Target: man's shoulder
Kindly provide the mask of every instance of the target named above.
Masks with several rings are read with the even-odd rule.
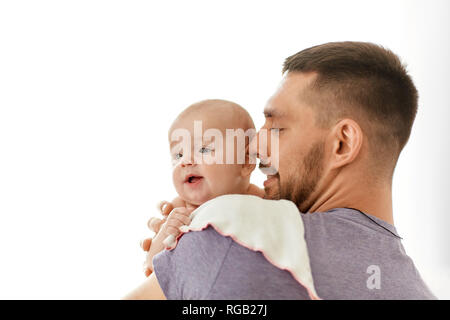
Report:
[[[210,225],[203,230],[184,234],[175,250],[186,253],[195,245],[195,251],[182,256],[190,256],[191,261],[185,261],[185,265],[195,265],[197,272],[190,275],[197,282],[201,282],[204,288],[199,288],[199,286],[193,283],[184,287],[189,290],[195,286],[202,294],[202,298],[211,299],[248,299],[252,300],[267,299],[309,299],[306,289],[297,282],[289,271],[281,269],[269,262],[261,251],[251,249],[243,245],[234,239],[219,232]],[[211,290],[204,291],[205,287]],[[277,290],[283,286],[283,290]]]
[[[200,231],[190,232],[186,233],[180,238],[176,247],[172,250],[165,250],[154,257],[153,262],[156,275],[163,291],[168,299],[204,299],[216,276],[219,271],[224,260],[231,245],[232,240],[219,234],[212,227],[208,227]]]
[[[200,230],[187,232],[181,237],[177,246],[174,250],[182,248],[186,248],[188,250],[194,250],[197,248],[215,248],[215,250],[228,249],[228,248],[233,240],[229,237],[220,233],[211,225],[208,225]]]
[[[325,299],[433,299],[434,297],[425,284],[410,257],[406,255],[400,237],[393,226],[386,222],[356,209],[346,208],[339,208],[324,212],[319,212],[301,215],[305,226],[305,237],[310,255],[311,267],[316,287],[320,296]]]
[[[336,235],[336,230],[340,230],[345,233],[347,229],[349,233],[353,235],[362,235],[373,234],[377,236],[387,236],[396,239],[401,239],[395,227],[387,222],[369,214],[353,208],[335,208],[324,212],[305,213],[301,215],[303,221],[306,229],[316,230],[321,229],[321,236],[327,235],[334,236]],[[309,234],[314,236],[315,234]]]

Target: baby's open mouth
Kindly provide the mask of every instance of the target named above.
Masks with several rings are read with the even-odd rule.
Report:
[[[186,183],[193,184],[198,182],[202,179],[204,178],[202,176],[194,175],[188,175],[185,180],[184,182]]]

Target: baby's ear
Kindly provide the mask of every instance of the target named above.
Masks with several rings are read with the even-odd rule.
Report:
[[[250,176],[253,171],[256,167],[256,154],[254,155],[250,155],[249,152],[249,145],[247,144],[245,152],[245,162],[246,163],[242,164],[242,168],[241,173],[243,177],[247,177]]]

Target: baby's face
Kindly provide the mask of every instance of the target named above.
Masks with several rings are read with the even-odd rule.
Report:
[[[180,128],[189,134],[190,138],[176,139],[171,139],[171,154],[173,166],[173,182],[177,192],[181,198],[190,203],[196,205],[200,205],[205,202],[218,196],[226,194],[243,193],[248,184],[242,174],[243,165],[237,163],[236,158],[238,145],[234,142],[234,148],[228,151],[234,150],[235,157],[231,163],[227,163],[226,158],[227,146],[225,137],[226,127],[220,117],[196,115],[177,120],[169,133],[170,138],[173,132]],[[205,138],[203,134],[207,129],[218,129],[222,134],[224,138],[222,143],[218,141],[213,137],[209,138]],[[198,135],[200,137],[194,137],[194,121],[201,121],[201,125],[202,129]],[[222,159],[222,164],[218,163],[213,163],[215,159],[219,159],[219,155]]]

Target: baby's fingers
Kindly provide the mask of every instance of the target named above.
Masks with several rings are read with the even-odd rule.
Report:
[[[164,246],[167,248],[169,248],[175,246],[176,240],[175,242],[176,237],[171,234],[170,235],[166,237],[166,238],[163,242]]]
[[[147,223],[148,228],[156,233],[159,232],[160,229],[162,224],[165,222],[165,219],[161,219],[154,217],[153,217],[149,219]]]
[[[152,239],[153,238],[147,238],[143,240],[140,243],[141,248],[145,251],[149,251],[151,245]]]
[[[190,214],[192,210],[188,210],[179,208],[177,208],[170,214],[164,227],[166,232],[168,235],[163,242],[166,248],[174,247],[176,244],[176,239],[181,233],[181,227],[185,227],[185,228],[189,225],[191,221]]]
[[[183,213],[174,212],[168,217],[167,221],[172,221],[175,223],[179,223],[181,227],[181,225],[188,225],[191,223],[191,219],[190,216]]]
[[[163,242],[163,243],[166,248],[175,247],[176,243],[176,239],[181,233],[182,232],[178,229],[183,225],[181,225],[177,223],[176,224],[168,226],[166,226],[166,231],[168,235]]]
[[[162,202],[158,203],[157,207],[160,212],[163,216],[167,216],[174,208],[174,207],[171,202],[165,201],[160,201]]]
[[[183,225],[179,224],[176,224],[172,225],[167,225],[166,228],[166,234],[174,236],[176,238],[182,232],[178,229]]]
[[[144,272],[146,277],[149,277],[152,273],[151,269],[147,268],[144,270]]]

